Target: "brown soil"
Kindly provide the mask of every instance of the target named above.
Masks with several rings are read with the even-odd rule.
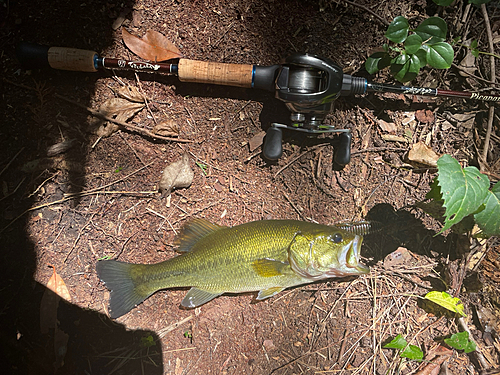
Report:
[[[441,225],[414,205],[425,197],[436,170],[408,164],[405,156],[413,143],[428,140],[436,153],[449,153],[465,165],[478,165],[478,154],[483,148],[487,110],[486,104],[448,99],[419,99],[386,94],[340,99],[327,122],[353,131],[353,161],[341,170],[332,165],[334,135],[310,138],[286,131],[283,157],[275,163],[265,162],[258,148],[251,153],[248,142],[273,122],[287,123],[289,112],[272,94],[255,90],[183,83],[170,76],[104,71],[94,74],[51,70],[20,70],[13,51],[19,41],[96,50],[101,56],[132,57],[121,41],[120,30],[111,27],[120,14],[126,15],[122,25],[138,36],[155,29],[169,38],[187,58],[217,62],[272,65],[294,52],[308,52],[333,59],[350,74],[370,78],[362,66],[367,56],[384,42],[385,23],[402,14],[415,25],[438,12],[448,22],[450,39],[468,32],[468,38],[480,40],[481,49],[488,49],[481,11],[472,8],[461,31],[457,30],[467,4],[464,0],[444,10],[424,0],[375,2],[319,1],[212,0],[206,1],[115,1],[22,0],[0,2],[4,12],[1,17],[2,94],[1,181],[2,286],[0,290],[1,343],[5,373],[28,374],[248,374],[297,374],[301,373],[358,374],[415,373],[421,364],[414,361],[400,361],[395,351],[381,346],[399,333],[429,354],[437,342],[460,330],[454,318],[417,299],[431,289],[444,290],[464,300],[467,323],[490,369],[498,366],[499,345],[494,315],[486,330],[478,315],[498,313],[499,241],[491,238],[482,249],[466,237],[447,232],[435,236]],[[230,226],[261,219],[294,219],[326,223],[367,218],[387,223],[383,232],[365,237],[362,255],[373,272],[363,277],[325,282],[287,290],[268,300],[256,303],[254,294],[222,296],[192,311],[179,307],[186,290],[159,291],[128,314],[113,322],[107,316],[108,292],[94,271],[97,260],[105,256],[131,262],[154,263],[175,256],[174,234],[191,218],[205,218],[217,224]],[[98,140],[90,113],[66,99],[96,110],[122,83],[140,88],[150,105],[129,122],[150,131],[156,121],[174,120],[180,128],[180,137],[193,143],[167,142],[124,130]],[[53,270],[51,264],[68,286],[73,302],[58,304],[58,332],[40,333],[40,304]],[[192,187],[174,191],[169,199],[156,192],[163,168],[188,151],[195,174]],[[414,84],[457,90],[477,90],[488,86],[481,80],[463,78],[455,68],[445,71],[425,69]],[[476,355],[455,351],[445,364],[450,374],[475,374],[485,369]],[[498,181],[500,149],[498,121],[496,117],[487,161],[481,166],[493,182]],[[472,112],[477,113],[475,124],[469,127],[456,123],[443,128],[445,117]],[[396,123],[395,135],[408,138],[408,142],[390,142],[379,125],[381,119]],[[47,158],[49,146],[73,139],[73,146],[63,154]],[[431,120],[401,124],[410,112],[432,110]],[[499,8],[492,4],[488,9],[494,32],[500,27]],[[489,58],[480,58],[475,74],[489,78]],[[469,266],[472,253],[487,254],[476,268]],[[392,80],[383,72],[374,78],[385,83]],[[457,47],[457,62],[465,52]]]

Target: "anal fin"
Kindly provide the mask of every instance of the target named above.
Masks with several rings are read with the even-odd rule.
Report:
[[[181,303],[182,306],[188,308],[194,308],[204,304],[221,295],[223,293],[215,293],[200,289],[193,287],[188,292],[184,298]]]

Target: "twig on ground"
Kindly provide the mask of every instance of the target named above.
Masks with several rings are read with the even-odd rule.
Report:
[[[331,143],[324,143],[320,144],[313,146],[304,152],[300,154],[287,163],[287,164],[278,170],[273,177],[274,178],[276,178],[281,172],[287,168],[292,164],[299,159],[304,155],[321,147],[323,147],[330,144]]]
[[[0,229],[0,234],[8,228],[27,213],[33,211],[53,205],[62,203],[75,198],[80,197],[85,195],[94,194],[100,190],[113,185],[124,180],[129,177],[145,168],[153,163],[153,161],[126,176],[109,184],[99,187],[90,190],[85,192],[69,194],[65,194],[64,198],[55,201],[49,202],[36,206],[27,209],[15,218],[9,222],[6,226]],[[99,192],[101,194],[108,192]]]
[[[0,176],[8,169],[13,162],[19,155],[24,149],[24,148],[25,147],[21,148],[7,164],[0,172]]]
[[[351,5],[351,6],[360,8],[374,16],[377,19],[384,25],[387,26],[389,25],[389,22],[384,18],[373,11],[369,8],[360,4],[356,3],[357,2],[352,2],[348,0],[341,0],[345,3]]]
[[[493,120],[494,116],[494,111],[495,107],[492,105],[490,105],[489,112],[487,128],[483,149],[482,156],[483,162],[487,164],[488,149],[491,136]],[[492,32],[486,7],[486,4],[481,4],[481,9],[485,23],[486,30],[488,38],[489,46],[490,53],[494,54],[495,51],[494,48]],[[490,81],[494,84],[496,80],[495,65],[495,57],[490,55]]]

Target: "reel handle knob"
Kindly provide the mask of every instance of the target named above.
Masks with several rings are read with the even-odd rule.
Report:
[[[340,166],[345,166],[350,162],[351,156],[351,151],[352,135],[350,131],[348,132],[342,132],[340,135],[340,143],[335,152],[334,158],[334,162]]]
[[[266,159],[273,161],[279,159],[282,155],[282,129],[272,126],[267,130],[267,131],[263,146],[263,154]]]

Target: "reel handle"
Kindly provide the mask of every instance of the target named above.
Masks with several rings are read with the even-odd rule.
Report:
[[[352,133],[349,131],[340,133],[340,143],[336,149],[334,157],[334,162],[340,166],[346,166],[350,161],[351,157],[351,153]]]
[[[271,127],[267,130],[262,150],[263,156],[267,159],[272,161],[277,160],[282,156],[282,132],[281,128],[271,125]]]

